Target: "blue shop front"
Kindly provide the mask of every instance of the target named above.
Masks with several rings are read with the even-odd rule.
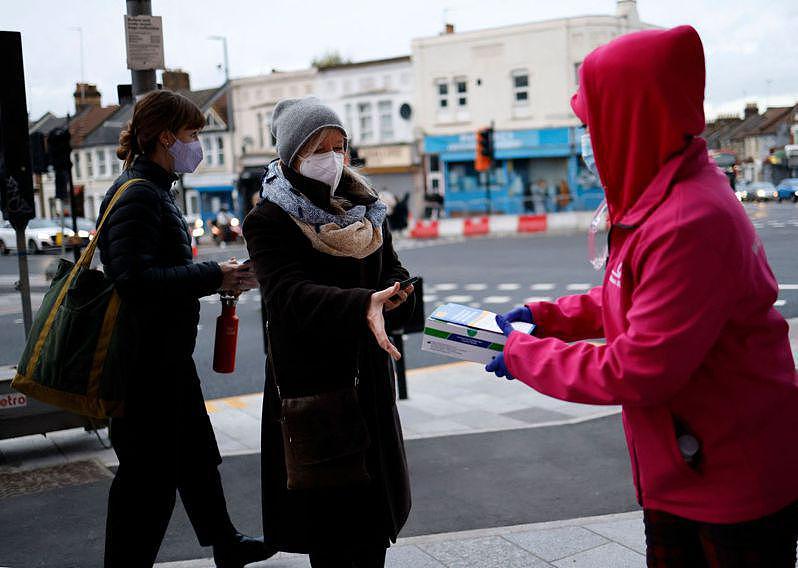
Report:
[[[187,214],[201,218],[204,223],[216,218],[216,214],[224,207],[235,216],[240,216],[241,209],[238,197],[238,192],[232,175],[226,173],[202,172],[202,173],[185,174],[183,182],[186,189],[187,201]]]
[[[595,209],[604,196],[597,179],[584,166],[581,160],[581,128],[564,127],[533,130],[497,130],[494,135],[495,157],[492,169],[488,172],[477,172],[474,168],[476,133],[468,133],[425,137],[424,144],[428,167],[433,163],[438,172],[428,171],[428,176],[442,178],[445,215],[456,216],[488,212],[516,214]]]

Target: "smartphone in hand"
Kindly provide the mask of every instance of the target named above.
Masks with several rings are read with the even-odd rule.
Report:
[[[403,290],[419,281],[420,277],[418,276],[413,276],[409,278],[400,282],[400,289]],[[401,298],[397,295],[395,295],[390,298],[391,301],[397,301]]]

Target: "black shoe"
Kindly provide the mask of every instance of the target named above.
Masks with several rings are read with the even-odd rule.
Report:
[[[248,564],[265,560],[275,555],[278,551],[270,546],[266,546],[262,537],[254,538],[236,532],[231,540],[219,543],[213,546],[213,556],[217,568],[243,568]]]

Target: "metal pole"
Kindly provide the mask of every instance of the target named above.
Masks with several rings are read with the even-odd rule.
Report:
[[[227,44],[227,40],[226,36],[217,36],[208,36],[208,39],[221,41],[223,45],[223,53],[225,82],[227,83],[230,77],[229,70],[229,65]]]
[[[81,87],[81,94],[83,97],[85,86],[82,84],[85,84],[85,76],[84,53],[84,43],[83,32],[82,27],[77,26],[68,28],[73,31],[77,31],[79,33],[80,49],[80,58],[81,74],[80,72],[82,86]]]
[[[225,82],[227,83],[230,77],[229,72],[228,47],[227,49],[227,37],[222,37],[223,46],[224,60],[224,64]]]
[[[65,222],[64,211],[65,211],[63,199],[58,199],[59,206],[60,210],[61,238],[61,255],[63,258],[66,254],[66,245],[65,226]]]
[[[23,320],[26,339],[28,337],[32,324],[32,310],[30,293],[29,272],[27,253],[27,246],[24,229],[16,229],[17,250],[20,279],[17,286],[21,294],[23,314]]]
[[[398,332],[391,336],[392,341],[397,349],[401,353],[401,358],[395,362],[397,377],[397,387],[399,399],[404,400],[408,398],[408,394],[406,377],[405,356],[403,332]]]
[[[131,70],[132,96],[136,98],[146,93],[157,89],[156,72],[153,68],[146,70]],[[151,0],[126,0],[127,16],[152,15]]]
[[[80,259],[80,247],[78,244],[77,209],[77,202],[73,184],[72,169],[71,155],[70,155],[68,175],[68,181],[70,201],[70,213],[72,221],[73,236],[72,240],[73,244],[73,251],[75,263]],[[68,113],[67,118],[66,127],[69,131],[70,116]],[[62,231],[63,229],[64,220],[62,213]],[[62,243],[64,239],[63,231],[62,234]]]

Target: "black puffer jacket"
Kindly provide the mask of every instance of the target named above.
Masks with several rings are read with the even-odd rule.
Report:
[[[150,357],[159,352],[173,357],[190,357],[194,349],[199,318],[199,297],[214,293],[222,283],[222,272],[217,262],[193,263],[189,230],[170,192],[175,176],[144,157],[138,157],[129,169],[123,172],[106,194],[100,209],[100,219],[110,200],[123,183],[132,178],[142,178],[147,181],[134,183],[117,202],[103,228],[98,245],[105,272],[116,281],[117,288],[124,301],[134,308],[140,328],[141,352],[143,357]]]

